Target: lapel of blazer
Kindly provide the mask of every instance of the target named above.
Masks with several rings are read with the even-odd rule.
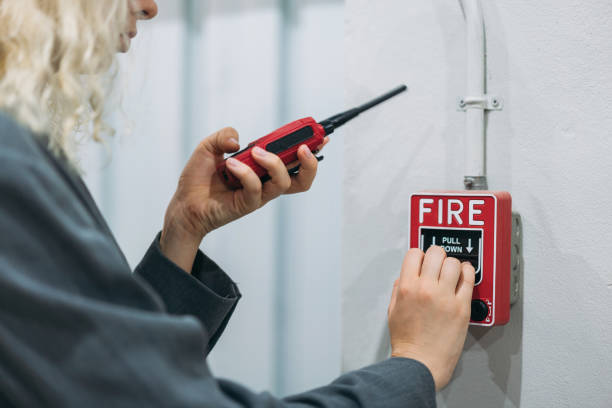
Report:
[[[85,183],[74,167],[70,164],[64,154],[58,157],[51,152],[45,144],[49,140],[45,137],[39,137],[33,136],[37,143],[43,154],[58,171],[66,181],[70,185],[85,207],[101,231],[111,239],[127,266],[129,264],[115,237],[103,216]]]

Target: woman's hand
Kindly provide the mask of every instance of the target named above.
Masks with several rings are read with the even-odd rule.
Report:
[[[456,258],[448,258],[441,247],[431,246],[425,255],[420,249],[410,249],[405,256],[401,271],[400,277],[395,283],[389,308],[388,317],[393,357],[411,358],[419,361],[429,368],[438,391],[446,386],[450,380],[463,349],[470,318],[470,307],[475,278],[475,270],[469,262],[460,263]]]
[[[196,253],[202,239],[206,234],[259,208],[280,195],[307,191],[311,186],[317,171],[318,162],[307,146],[301,146],[298,151],[298,159],[301,166],[298,174],[294,176],[289,175],[286,167],[278,156],[259,148],[251,149],[254,160],[268,171],[271,179],[263,185],[256,174],[250,167],[235,159],[227,159],[227,169],[240,180],[243,188],[236,190],[229,190],[218,176],[216,172],[217,165],[224,160],[224,153],[232,153],[239,150],[238,133],[233,128],[225,128],[204,139],[197,147],[180,176],[178,187],[166,211],[160,243],[162,251],[168,258],[187,271],[191,270]],[[321,149],[329,140],[326,137]]]

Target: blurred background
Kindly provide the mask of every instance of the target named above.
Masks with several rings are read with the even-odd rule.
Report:
[[[312,116],[319,121],[346,108],[344,102],[343,69],[344,1],[335,0],[159,0],[159,16],[151,23],[141,24],[130,54],[121,56],[116,114],[111,119],[118,133],[108,146],[90,146],[83,164],[87,182],[132,266],[136,266],[162,225],[164,213],[186,160],[201,139],[227,125],[239,130],[242,146],[297,118]],[[308,194],[283,197],[259,211],[206,236],[202,248],[239,284],[243,297],[225,333],[208,359],[215,375],[236,380],[256,390],[268,390],[283,396],[330,382],[340,373],[340,289],[342,142],[342,131],[336,132],[326,150],[316,183]]]

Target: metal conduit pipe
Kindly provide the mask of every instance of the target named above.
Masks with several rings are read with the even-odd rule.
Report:
[[[466,130],[464,146],[465,169],[464,185],[467,190],[484,190],[488,188],[486,176],[485,141],[485,110],[483,102],[486,98],[486,59],[484,19],[480,0],[463,0],[463,5],[466,23],[467,51],[467,94],[460,102],[460,106],[466,110]]]

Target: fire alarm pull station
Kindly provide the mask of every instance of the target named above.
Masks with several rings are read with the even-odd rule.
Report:
[[[454,257],[463,262],[468,261],[474,266],[476,274],[475,285],[472,299],[470,324],[483,326],[504,325],[509,321],[511,299],[518,295],[518,280],[511,275],[511,270],[517,271],[517,265],[512,262],[519,246],[514,244],[513,222],[518,230],[520,218],[513,218],[511,196],[506,192],[474,191],[461,191],[459,192],[428,192],[412,194],[410,205],[410,247],[426,250],[433,245],[441,246],[449,257]]]

